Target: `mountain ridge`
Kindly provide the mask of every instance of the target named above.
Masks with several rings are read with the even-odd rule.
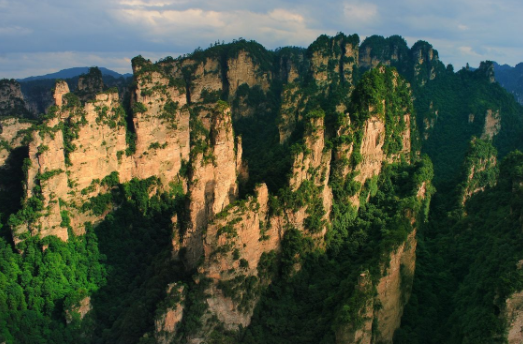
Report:
[[[37,80],[52,79],[66,79],[76,77],[89,72],[90,67],[73,67],[71,68],[63,69],[57,72],[51,73],[45,75],[37,76],[33,76],[24,78],[16,79],[20,83]],[[121,74],[119,73],[104,67],[98,67],[101,71],[103,75],[108,75],[117,78],[123,77],[126,78],[133,76],[131,73]]]

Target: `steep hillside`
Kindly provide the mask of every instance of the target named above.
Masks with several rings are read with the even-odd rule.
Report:
[[[507,339],[511,343],[518,343],[522,340],[519,324],[521,320],[521,305],[518,300],[522,286],[521,265],[523,254],[521,246],[520,186],[520,166],[523,160],[520,152],[510,153],[501,163],[498,170],[493,149],[488,143],[477,140],[471,146],[463,172],[463,185],[458,188],[456,201],[436,199],[429,225],[425,228],[421,242],[417,270],[420,274],[414,281],[412,302],[406,309],[401,328],[396,334],[395,343],[505,343]],[[451,206],[453,211],[444,211]]]

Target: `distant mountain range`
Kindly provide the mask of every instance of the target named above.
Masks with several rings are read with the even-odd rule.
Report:
[[[90,67],[74,67],[72,68],[64,69],[57,72],[40,76],[34,76],[22,79],[17,79],[17,81],[22,82],[32,81],[36,80],[53,79],[66,79],[75,77],[83,74],[87,74]],[[123,77],[125,78],[133,76],[131,73],[121,74],[109,69],[103,67],[99,67],[99,68],[104,76],[111,76],[117,78]]]
[[[497,81],[506,89],[513,94],[517,101],[521,104],[523,104],[523,63],[519,63],[514,67],[507,65],[500,65],[494,62],[494,69],[496,81]]]

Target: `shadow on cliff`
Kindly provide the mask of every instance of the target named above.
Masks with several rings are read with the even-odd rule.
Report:
[[[4,165],[0,170],[0,203],[1,221],[5,224],[9,218],[10,215],[21,209],[21,201],[24,196],[24,184],[23,184],[25,177],[23,167],[24,159],[28,157],[28,147],[20,147],[12,150]],[[13,245],[11,232],[8,226],[4,226],[0,231],[0,236],[4,238]]]
[[[99,248],[105,266],[106,282],[91,298],[92,310],[84,321],[85,331],[91,337],[89,341],[95,343],[137,343],[144,334],[153,330],[156,307],[161,300],[166,299],[166,284],[183,279],[181,266],[172,261],[172,244],[173,226],[171,219],[177,207],[183,206],[183,197],[171,197],[167,195],[148,197],[147,190],[140,181],[121,186],[118,191],[125,195],[123,202],[118,209],[108,215],[105,220],[94,228],[99,244]]]

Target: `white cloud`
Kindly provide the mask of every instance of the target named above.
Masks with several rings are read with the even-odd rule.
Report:
[[[171,29],[176,27],[187,30],[196,27],[202,28],[207,27],[217,28],[225,26],[225,22],[220,18],[224,17],[219,12],[209,11],[204,11],[200,9],[190,9],[183,11],[168,10],[164,11],[150,10],[152,11],[142,10],[136,10],[126,9],[118,12],[117,17],[122,20],[133,25],[141,25],[153,30],[152,34],[167,34]]]
[[[302,14],[281,8],[276,8],[268,12],[259,13],[250,11],[239,10],[235,11],[209,11],[198,8],[191,8],[184,10],[151,10],[123,9],[113,12],[114,18],[123,23],[134,26],[143,38],[156,41],[174,44],[190,40],[194,42],[193,37],[197,36],[199,42],[204,42],[204,46],[217,39],[224,40],[229,40],[240,37],[257,40],[272,47],[276,44],[308,45],[319,35],[324,32],[320,30],[312,30],[307,26],[308,21]]]
[[[0,27],[0,36],[18,36],[27,35],[31,34],[34,31],[30,29],[25,27],[15,26],[10,26],[6,27]]]
[[[480,57],[481,55],[476,52],[475,52],[473,48],[469,46],[461,46],[458,48],[460,52],[466,56],[475,57]]]
[[[365,23],[373,20],[377,17],[378,13],[378,8],[376,4],[370,3],[346,3],[344,6],[344,11],[345,19],[355,22],[360,23]]]
[[[154,1],[131,0],[123,0],[119,2],[121,5],[133,7],[163,7],[167,6],[171,4],[170,2]]]
[[[284,9],[276,9],[268,13],[269,17],[277,21],[284,22],[286,21],[289,22],[303,23],[305,20],[303,16],[302,15],[290,12]]]

